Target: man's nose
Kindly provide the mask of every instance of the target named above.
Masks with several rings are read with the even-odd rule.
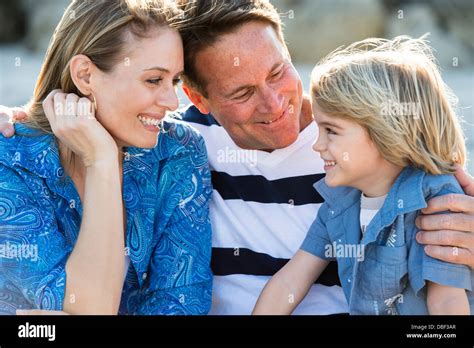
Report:
[[[263,92],[264,102],[264,112],[270,114],[276,114],[282,112],[283,104],[283,96],[278,89],[274,89],[267,86]]]

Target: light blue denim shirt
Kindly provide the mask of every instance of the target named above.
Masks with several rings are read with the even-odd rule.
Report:
[[[123,288],[119,314],[159,315],[168,314],[207,314],[211,304],[212,274],[210,266],[211,248],[211,229],[208,206],[212,191],[207,155],[203,139],[192,127],[180,121],[165,122],[166,133],[159,135],[157,147],[150,149],[128,148],[123,163],[123,197],[127,218],[124,256],[129,255],[130,263]],[[17,124],[15,136],[9,139],[0,136],[0,314],[14,314],[16,309],[62,310],[67,276],[65,266],[78,238],[83,212],[82,204],[74,184],[62,167],[55,138],[48,134],[34,136],[35,131]]]
[[[347,300],[351,314],[369,314],[373,315],[396,314],[428,314],[426,302],[426,280],[447,286],[466,289],[473,314],[474,301],[472,291],[474,282],[473,271],[467,266],[447,263],[427,256],[422,246],[415,239],[415,235],[418,230],[414,223],[420,209],[425,208],[430,198],[450,193],[464,193],[453,175],[430,175],[412,167],[406,167],[398,177],[388,193],[383,206],[373,218],[362,237],[359,220],[361,191],[348,187],[328,187],[323,178],[313,186],[326,199],[300,248],[328,261],[337,259],[340,280]]]

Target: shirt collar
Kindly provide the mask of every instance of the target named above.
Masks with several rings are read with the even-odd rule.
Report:
[[[380,211],[382,225],[390,225],[394,220],[396,216],[424,208],[427,206],[423,192],[423,184],[424,172],[411,166],[407,166],[402,171],[397,178],[391,188]],[[360,200],[361,192],[357,189],[345,186],[337,187],[328,187],[324,178],[314,184],[314,187],[320,194],[334,212],[333,217],[341,213]]]

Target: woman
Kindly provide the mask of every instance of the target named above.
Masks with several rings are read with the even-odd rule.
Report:
[[[202,138],[190,127],[178,121],[164,120],[165,114],[177,108],[176,86],[183,67],[182,43],[177,28],[179,12],[168,0],[112,0],[106,1],[74,0],[67,9],[53,36],[30,104],[27,123],[16,126],[16,136],[10,139],[0,138],[0,245],[4,246],[0,251],[0,313],[14,314],[16,310],[34,309],[63,311],[72,314],[206,314],[210,307],[212,280],[210,267],[211,231],[208,214],[208,202],[212,191],[206,153]]]

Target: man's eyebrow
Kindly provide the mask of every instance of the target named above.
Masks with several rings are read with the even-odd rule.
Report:
[[[254,87],[253,85],[249,84],[241,86],[240,86],[236,88],[231,92],[225,95],[226,98],[228,98],[232,96],[238,92],[245,89]],[[274,71],[277,67],[284,65],[284,62],[278,62],[274,64],[270,70],[270,73]]]
[[[316,123],[320,126],[324,126],[322,127],[327,126],[334,127],[339,129],[343,129],[344,128],[334,123],[326,121],[322,121],[324,122],[318,122]]]

